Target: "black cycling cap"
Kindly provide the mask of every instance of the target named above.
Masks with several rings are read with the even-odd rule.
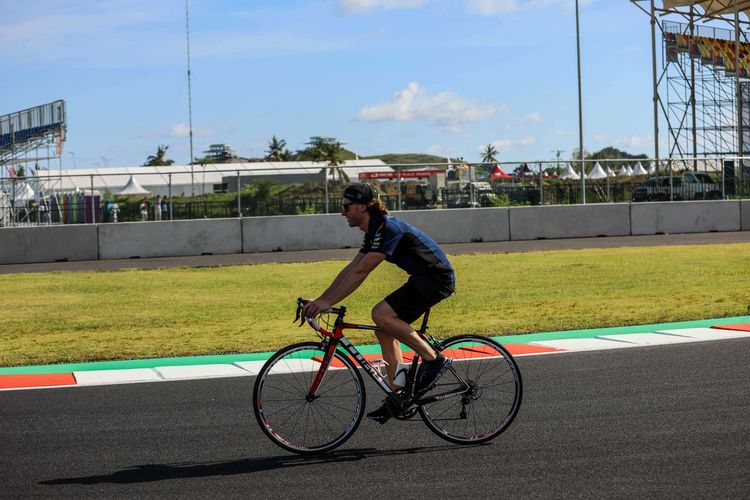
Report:
[[[369,203],[372,199],[377,198],[377,194],[373,187],[365,183],[352,183],[344,189],[343,198],[349,200],[354,203],[358,203],[365,204]]]

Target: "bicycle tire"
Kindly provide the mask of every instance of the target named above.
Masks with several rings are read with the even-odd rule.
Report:
[[[316,399],[308,401],[306,397],[312,381],[317,373],[324,351],[321,343],[305,342],[285,347],[272,356],[264,365],[257,376],[253,394],[253,407],[256,418],[262,430],[271,441],[282,448],[298,454],[315,454],[328,452],[344,443],[356,430],[364,413],[366,401],[365,387],[360,374],[348,357],[337,350],[329,368],[319,386]]]
[[[454,359],[450,368],[441,378],[432,393],[443,393],[463,386],[457,375],[469,383],[472,389],[463,396],[452,397],[419,406],[419,412],[421,417],[430,430],[442,438],[457,444],[476,444],[491,440],[507,429],[518,413],[522,398],[522,380],[518,365],[508,351],[496,341],[480,335],[458,335],[442,342],[443,354]]]

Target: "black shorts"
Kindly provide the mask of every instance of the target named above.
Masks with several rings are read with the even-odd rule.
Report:
[[[454,287],[453,283],[443,283],[426,278],[420,278],[411,276],[405,284],[387,296],[384,300],[396,313],[399,318],[407,323],[411,323],[418,319],[425,311],[436,304],[454,293]]]

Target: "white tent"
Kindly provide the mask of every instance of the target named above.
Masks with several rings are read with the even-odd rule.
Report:
[[[607,177],[616,177],[616,175],[614,171],[612,170],[610,166],[607,166],[606,171]]]
[[[596,162],[593,168],[587,176],[587,179],[603,179],[607,177],[606,173],[599,163],[600,162]]]
[[[124,188],[117,193],[119,195],[129,195],[150,194],[150,192],[142,187],[135,179],[133,175],[131,175],[130,178]]]
[[[107,190],[116,194],[125,187],[132,175],[139,185],[154,195],[158,194],[178,196],[182,193],[189,196],[193,191],[197,194],[213,192],[215,186],[220,186],[229,179],[236,181],[238,171],[242,179],[242,184],[256,178],[272,178],[283,184],[323,180],[321,169],[328,165],[322,162],[302,161],[298,162],[261,162],[178,165],[151,167],[139,166],[83,168],[62,170],[59,175],[40,177],[40,186],[46,192],[72,192],[77,186],[88,193],[92,188],[101,192]],[[377,179],[376,173],[394,174],[395,170],[377,158],[366,160],[347,160],[336,168],[343,168],[352,181],[359,179]]]
[[[16,206],[24,206],[30,200],[34,199],[35,195],[35,192],[28,183],[24,182],[18,183],[13,183],[9,197],[14,201]]]
[[[648,172],[646,170],[640,162],[638,162],[633,170],[632,174],[637,176],[642,175],[647,175]]]
[[[632,175],[632,171],[629,171],[627,166],[623,164],[617,174],[619,176],[628,176]]]
[[[580,178],[579,174],[574,170],[570,163],[568,163],[565,169],[561,175],[560,176],[561,179],[568,180],[568,179],[575,180],[579,180]]]
[[[656,174],[656,169],[655,162],[649,162],[649,166],[647,170],[649,175],[650,174],[652,175]]]
[[[633,176],[634,174],[634,170],[629,164],[626,168],[628,173],[627,175],[629,176]]]

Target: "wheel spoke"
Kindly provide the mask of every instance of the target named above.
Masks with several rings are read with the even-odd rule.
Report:
[[[325,356],[319,345],[313,346],[311,342],[292,346],[280,352],[267,363],[258,376],[253,402],[256,406],[256,415],[266,435],[274,442],[287,450],[303,453],[327,451],[343,443],[355,430],[364,410],[364,388],[359,374],[350,362],[342,360],[343,355],[337,352],[333,356],[345,366],[343,370],[325,371],[317,395],[311,400],[307,399],[309,389],[318,373],[318,369],[310,370],[309,360]]]
[[[468,335],[455,337],[444,342],[444,347],[454,354],[454,362],[451,367],[455,374],[455,379],[463,379],[467,384],[467,390],[460,399],[442,400],[427,404],[420,408],[420,414],[429,427],[442,437],[456,443],[482,442],[491,439],[503,431],[511,422],[517,413],[521,396],[521,387],[520,374],[512,356],[494,341],[480,337]],[[466,418],[461,418],[462,411],[466,414]]]

